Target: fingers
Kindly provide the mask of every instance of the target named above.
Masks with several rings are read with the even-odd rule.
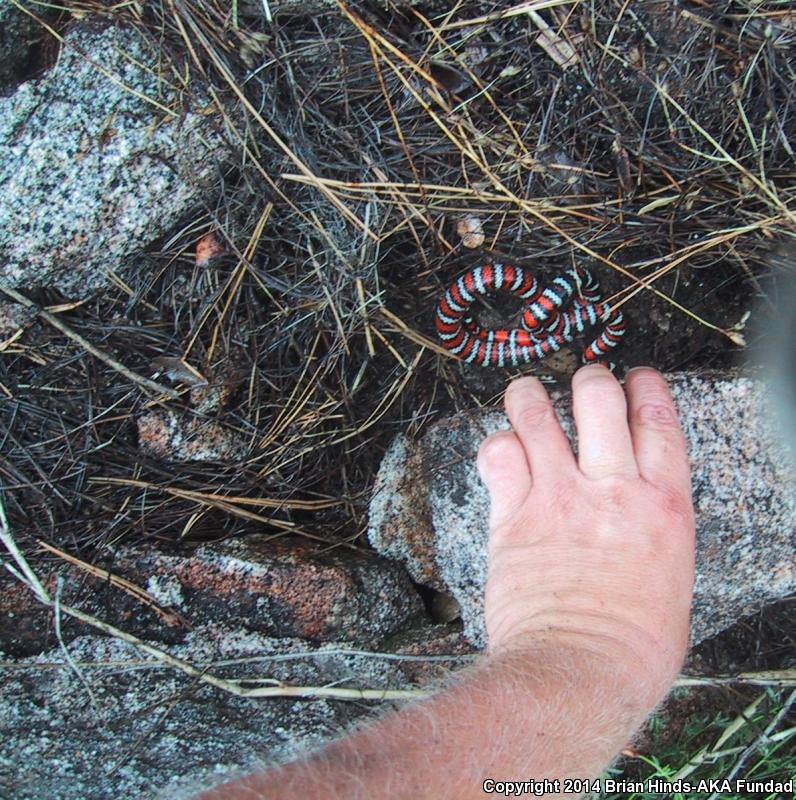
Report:
[[[690,495],[690,469],[686,443],[668,385],[661,374],[650,368],[635,368],[628,373],[626,381],[628,404],[628,414],[636,462],[641,476],[653,485],[682,492],[687,499]]]
[[[488,437],[483,441],[479,450],[477,464],[483,481],[489,490],[490,498],[490,522],[493,527],[510,518],[522,505],[531,489],[532,481],[528,464],[523,447],[516,435],[510,431],[502,431]]]
[[[560,425],[547,392],[539,380],[532,377],[523,377],[512,382],[506,390],[505,399],[506,410],[513,428],[522,446],[533,477],[537,481],[546,474],[556,474],[562,471],[574,469],[575,463],[570,445]]]
[[[581,471],[586,477],[597,479],[609,476],[622,476],[635,477],[639,475],[628,422],[625,394],[618,381],[606,367],[599,365],[589,365],[578,370],[572,378],[573,398],[573,412],[578,434],[578,463]]]

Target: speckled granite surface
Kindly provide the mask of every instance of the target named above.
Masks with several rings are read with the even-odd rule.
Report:
[[[0,283],[26,288],[51,287],[70,297],[83,297],[109,283],[109,270],[125,275],[136,266],[130,259],[177,223],[191,209],[204,201],[208,187],[218,181],[218,171],[232,156],[223,139],[219,116],[213,112],[208,93],[193,79],[188,91],[160,66],[161,56],[157,48],[132,27],[99,27],[86,23],[69,31],[56,65],[39,80],[24,82],[8,97],[0,98]]]
[[[382,704],[320,699],[272,698],[257,700],[238,697],[162,666],[131,645],[109,637],[86,636],[72,642],[68,648],[81,677],[66,662],[59,648],[15,663],[5,674],[0,705],[0,798],[19,800],[187,800],[198,790],[214,784],[233,771],[250,771],[263,764],[284,760],[338,737],[355,722],[373,714]],[[347,654],[334,644],[320,650],[303,640],[275,639],[208,625],[193,631],[186,641],[169,652],[225,677],[250,677],[253,686],[281,680],[300,685],[352,685],[381,689],[403,684],[406,676],[389,660]]]
[[[765,387],[757,380],[739,375],[703,376],[681,374],[668,376],[689,444],[698,533],[697,570],[691,639],[697,643],[772,601],[796,590],[796,494],[791,463],[767,404]],[[416,581],[452,593],[461,604],[466,634],[476,645],[484,646],[483,597],[486,569],[488,495],[478,476],[474,458],[482,438],[509,425],[500,411],[486,411],[444,420],[431,427],[417,444],[398,436],[383,460],[371,503],[370,541],[381,554],[403,561]],[[570,438],[574,435],[568,393],[555,396],[556,407]]]

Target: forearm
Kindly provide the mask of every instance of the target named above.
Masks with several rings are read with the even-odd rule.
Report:
[[[560,650],[547,646],[543,651],[492,658],[467,673],[457,684],[426,701],[410,706],[300,761],[255,774],[202,794],[200,800],[248,800],[305,796],[352,800],[359,798],[484,798],[484,780],[540,780],[574,778],[594,778],[614,758],[649,712],[650,699],[644,688],[634,686],[606,662],[578,651]],[[583,659],[593,660],[585,669]]]

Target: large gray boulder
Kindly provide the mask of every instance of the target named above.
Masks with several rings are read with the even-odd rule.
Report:
[[[18,800],[107,800],[114,797],[159,800],[187,797],[236,770],[251,770],[264,763],[284,760],[340,736],[353,722],[373,714],[383,703],[326,699],[274,698],[250,699],[236,696],[166,666],[122,640],[87,635],[69,644],[71,667],[60,648],[17,662],[4,673],[0,712],[0,797]],[[215,675],[250,681],[244,687],[273,686],[282,681],[301,686],[357,687],[380,690],[404,686],[406,678],[396,663],[382,658],[345,653],[337,644],[318,648],[301,640],[274,639],[205,625],[194,630],[183,643],[170,649],[171,654]]]
[[[670,375],[670,382],[689,444],[697,525],[697,571],[691,639],[696,644],[769,603],[796,590],[796,508],[793,470],[768,406],[765,385],[751,378],[738,375],[712,376]],[[461,606],[466,635],[476,646],[484,647],[483,596],[486,573],[488,495],[478,476],[475,460],[479,444],[486,435],[509,426],[502,411],[474,412],[435,423],[417,443],[399,435],[393,442],[382,463],[371,501],[369,539],[380,554],[403,561],[416,581],[452,594]],[[554,396],[555,406],[571,439],[574,433],[568,393]]]
[[[22,83],[12,95],[0,99],[0,285],[56,288],[69,297],[84,297],[109,282],[108,271],[126,274],[132,256],[176,225],[185,214],[202,202],[231,154],[222,134],[221,120],[197,81],[191,81],[189,93],[174,73],[161,68],[162,58],[157,49],[134,28],[80,26],[67,35],[58,62],[41,80]]]

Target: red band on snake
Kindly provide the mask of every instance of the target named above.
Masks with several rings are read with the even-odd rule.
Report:
[[[522,267],[496,263],[479,266],[463,274],[448,289],[437,305],[436,328],[444,347],[466,362],[484,366],[517,366],[537,361],[569,344],[588,328],[603,328],[584,350],[582,356],[584,363],[600,362],[621,340],[626,329],[622,313],[603,302],[597,282],[587,270],[580,268],[558,276],[546,287],[541,287],[531,273]],[[523,300],[521,329],[489,329],[481,327],[469,312],[476,298],[504,291]]]

